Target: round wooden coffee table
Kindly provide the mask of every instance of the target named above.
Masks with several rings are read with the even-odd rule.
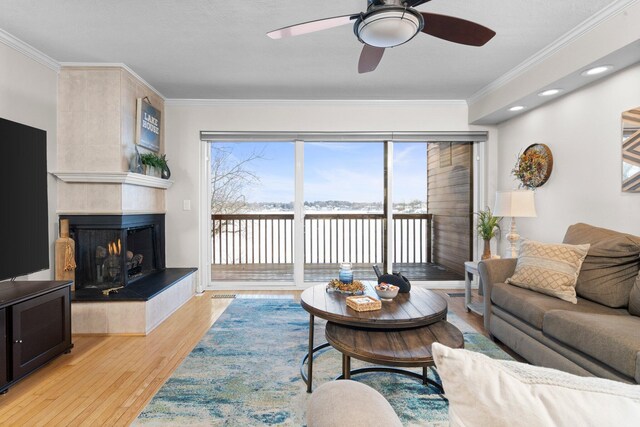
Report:
[[[431,350],[431,346],[435,341],[452,348],[464,348],[464,338],[462,332],[449,322],[443,320],[436,323],[415,328],[394,330],[386,329],[369,329],[359,328],[328,322],[325,331],[325,335],[329,344],[342,353],[342,375],[336,379],[349,379],[352,375],[369,372],[391,372],[406,375],[420,379],[425,384],[429,383],[434,385],[442,391],[441,385],[427,378],[427,368],[434,366],[433,356]],[[392,367],[370,367],[351,370],[351,357],[367,362]],[[423,367],[422,374],[397,368],[398,367]]]
[[[330,345],[328,342],[314,348],[314,320],[316,316],[339,325],[369,329],[381,329],[392,331],[423,327],[446,320],[447,312],[447,303],[445,299],[432,291],[417,287],[412,288],[410,293],[400,294],[391,301],[383,301],[381,310],[358,312],[346,306],[346,295],[334,292],[328,292],[325,285],[317,285],[304,291],[301,296],[301,306],[310,314],[309,329],[309,349],[302,361],[301,368],[301,375],[307,386],[307,392],[312,392],[313,353]],[[367,283],[365,294],[377,298],[372,285]],[[307,371],[303,368],[307,361]]]

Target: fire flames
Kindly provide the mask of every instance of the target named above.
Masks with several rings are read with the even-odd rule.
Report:
[[[109,242],[108,245],[108,249],[109,255],[120,255],[122,250],[121,241],[122,240],[118,239],[117,242]]]

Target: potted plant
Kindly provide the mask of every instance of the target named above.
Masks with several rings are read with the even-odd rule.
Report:
[[[483,260],[491,258],[490,240],[501,230],[499,224],[502,219],[503,218],[494,216],[488,206],[486,209],[476,213],[478,217],[477,226],[478,235],[484,240],[484,249],[481,258]]]
[[[156,177],[160,177],[163,165],[166,165],[166,161],[165,161],[159,156],[153,153],[145,153],[140,156],[141,162],[145,169],[145,174]]]

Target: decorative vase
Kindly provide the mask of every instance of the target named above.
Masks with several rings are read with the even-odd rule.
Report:
[[[163,166],[161,169],[161,173],[160,177],[163,179],[169,179],[171,175],[171,171],[170,171],[166,157],[166,154],[162,154],[161,158],[163,161]]]
[[[149,176],[158,177],[160,177],[161,171],[160,169],[153,166],[147,165],[145,165],[145,174]]]
[[[142,174],[144,173],[143,166],[142,164],[140,155],[137,149],[137,147],[135,147],[135,151],[133,155],[132,156],[130,163],[130,172]]]
[[[341,265],[340,263],[339,279],[342,283],[349,284],[353,282],[353,274],[352,267],[350,263],[342,263]]]
[[[161,178],[165,179],[169,179],[171,176],[171,172],[168,165],[165,165],[161,172]]]
[[[484,247],[483,252],[481,258],[483,260],[490,259],[491,257],[491,249],[490,244],[491,240],[489,239],[484,239]]]

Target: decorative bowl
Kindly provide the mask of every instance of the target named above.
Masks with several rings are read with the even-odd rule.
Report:
[[[350,284],[346,284],[337,279],[332,279],[327,285],[326,290],[329,292],[335,292],[347,295],[363,295],[365,290],[363,283],[357,280],[353,280]]]
[[[374,287],[377,294],[381,299],[386,300],[391,300],[397,296],[399,290],[398,286],[391,285],[384,283],[382,283]]]

